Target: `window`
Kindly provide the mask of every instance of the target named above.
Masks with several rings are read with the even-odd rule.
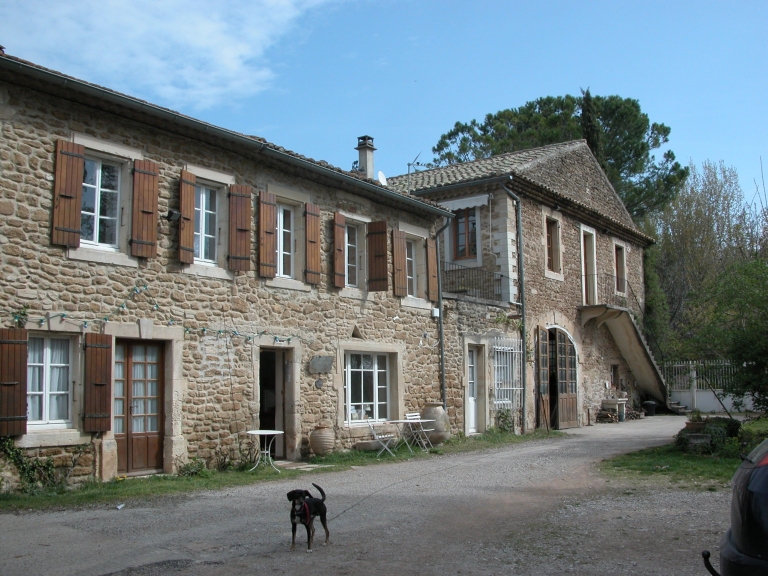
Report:
[[[360,259],[361,253],[359,241],[360,235],[358,226],[348,224],[346,227],[345,245],[346,249],[346,286],[359,287],[360,273]]]
[[[28,341],[27,384],[28,424],[47,424],[65,426],[70,419],[71,391],[70,385],[71,341],[67,338],[30,337]]]
[[[416,260],[414,245],[414,241],[410,240],[406,240],[406,267],[407,289],[407,295],[415,297],[417,294],[417,283]]]
[[[388,358],[387,354],[363,353],[347,353],[345,364],[345,421],[352,421],[368,419],[381,420],[388,420],[389,408],[389,387]]]
[[[597,280],[596,249],[596,237],[593,229],[582,226],[582,259],[583,281],[583,296],[585,305],[593,305],[598,304]]]
[[[622,294],[626,292],[626,276],[625,253],[625,248],[617,243],[615,246],[615,270],[616,292]]]
[[[293,220],[294,214],[293,208],[285,205],[277,205],[277,236],[276,240],[277,248],[277,276],[289,278],[293,277],[293,246],[294,224]]]
[[[456,216],[454,219],[454,259],[473,258],[477,256],[476,218],[475,208],[465,208],[455,212]]]
[[[103,245],[116,248],[118,244],[118,212],[120,204],[120,177],[121,167],[117,164],[109,163],[96,158],[86,157],[84,162],[81,210],[81,242],[86,243]]]
[[[197,185],[195,189],[195,212],[194,235],[194,255],[196,260],[208,263],[216,263],[217,227],[217,190],[205,186]]]
[[[560,232],[559,223],[556,219],[546,218],[546,238],[547,260],[547,270],[552,272],[561,273],[560,242]]]

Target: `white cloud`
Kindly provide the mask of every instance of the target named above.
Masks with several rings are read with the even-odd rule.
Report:
[[[6,53],[109,88],[174,108],[199,110],[249,97],[269,88],[274,78],[267,52],[290,34],[297,21],[310,10],[332,0],[222,0],[215,2],[200,0],[80,0],[75,2],[42,0],[5,0],[0,6],[0,41],[6,48]]]

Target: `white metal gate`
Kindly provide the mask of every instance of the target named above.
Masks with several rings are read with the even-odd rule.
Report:
[[[494,368],[493,405],[497,417],[500,410],[509,410],[512,417],[512,423],[514,431],[519,434],[522,430],[522,399],[523,395],[522,366],[523,357],[522,340],[516,339],[510,339],[496,338],[492,347]]]

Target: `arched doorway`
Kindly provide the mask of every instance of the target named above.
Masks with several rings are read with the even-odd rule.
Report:
[[[540,325],[537,329],[536,355],[537,369],[536,405],[538,427],[543,428],[564,429],[578,426],[577,359],[575,343],[568,332],[557,326],[547,328]]]

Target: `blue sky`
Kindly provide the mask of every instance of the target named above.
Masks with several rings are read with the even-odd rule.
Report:
[[[650,119],[672,127],[670,146],[681,162],[722,161],[738,170],[744,194],[750,199],[760,175],[760,157],[768,172],[768,3],[763,0],[714,1],[573,1],[237,0],[215,3],[201,1],[89,0],[68,3],[38,0],[4,0],[0,6],[0,42],[10,54],[240,132],[258,135],[301,154],[349,169],[356,158],[356,137],[365,134],[375,137],[375,167],[389,176],[405,173],[410,160],[431,161],[431,147],[457,121],[481,120],[486,113],[517,106],[541,96],[573,94],[588,86],[594,94],[637,98]]]

